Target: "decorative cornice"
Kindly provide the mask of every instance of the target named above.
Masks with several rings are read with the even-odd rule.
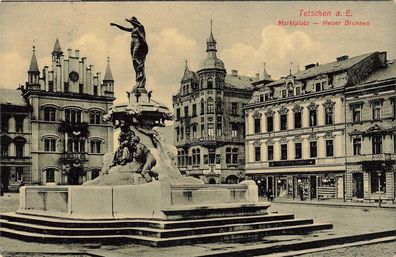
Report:
[[[331,132],[326,132],[324,136],[325,139],[333,139],[334,137],[333,133]]]
[[[255,140],[257,141],[254,141],[253,145],[256,147],[257,147],[261,146],[261,142],[259,140]]]
[[[327,99],[323,104],[324,107],[327,108],[333,108],[335,104],[335,102],[330,100],[331,99]]]
[[[294,138],[294,142],[302,142],[302,138],[301,135],[296,136]]]
[[[287,143],[288,141],[287,137],[281,137],[280,142],[281,143]]]
[[[274,110],[273,112],[273,110],[269,108],[265,113],[265,116],[270,117],[274,116],[275,112]]]
[[[314,133],[313,133],[309,135],[308,140],[311,141],[317,141],[318,139],[317,135]]]
[[[284,106],[282,106],[278,111],[278,113],[282,115],[286,115],[287,114],[289,110]]]
[[[293,112],[298,113],[298,112],[302,112],[302,111],[304,107],[300,106],[302,105],[296,104],[295,106],[294,104],[293,110],[292,108]]]
[[[310,104],[306,107],[310,110],[317,110],[317,109],[319,105],[315,104],[315,102],[310,102]]]
[[[274,142],[273,138],[268,138],[266,142],[267,145],[273,145],[274,143]]]
[[[261,118],[262,115],[263,114],[257,111],[255,111],[253,115],[253,118],[257,119]]]

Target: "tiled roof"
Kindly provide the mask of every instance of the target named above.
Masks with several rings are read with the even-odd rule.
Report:
[[[252,86],[251,83],[257,81],[257,79],[251,77],[236,75],[238,76],[227,74],[225,78],[225,83],[227,87],[241,89],[246,89],[251,87]]]
[[[396,78],[396,60],[391,60],[390,62],[389,60],[387,67],[380,69],[379,70],[375,72],[363,81],[362,84],[364,83],[368,83],[378,81],[384,80],[392,78]]]
[[[341,61],[337,61],[316,66],[306,70],[292,74],[295,78],[297,80],[305,79],[310,77],[314,77],[318,75],[323,74],[331,73],[341,71],[348,69],[357,64],[371,55],[378,52],[372,52],[374,53],[369,53],[346,59]],[[268,84],[266,85],[269,86],[276,85],[285,83],[287,79],[280,79],[275,81]]]
[[[20,90],[12,89],[0,88],[0,104],[14,105],[17,106],[26,106],[27,104],[23,97],[21,92]]]

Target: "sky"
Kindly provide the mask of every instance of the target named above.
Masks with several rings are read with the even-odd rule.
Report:
[[[51,63],[51,54],[56,38],[59,38],[62,49],[66,53],[68,48],[80,50],[80,56],[86,56],[88,64],[93,64],[95,71],[104,74],[108,55],[110,59],[115,85],[116,103],[126,102],[126,91],[133,89],[135,75],[132,66],[129,49],[130,43],[130,34],[110,26],[111,21],[128,26],[124,19],[135,15],[145,27],[149,51],[146,62],[147,88],[153,91],[153,99],[172,107],[172,95],[177,93],[183,73],[186,59],[190,68],[195,71],[200,68],[200,62],[205,58],[206,41],[210,32],[210,20],[213,19],[213,33],[217,43],[218,57],[223,60],[228,73],[235,69],[239,74],[252,76],[263,71],[263,65],[265,61],[267,71],[275,79],[289,74],[290,69],[294,72],[304,69],[304,65],[312,63],[325,63],[335,61],[336,57],[344,55],[354,56],[375,51],[388,51],[388,59],[396,59],[396,10],[395,2],[286,2],[133,2],[91,3],[72,2],[60,3],[0,3],[0,88],[16,88],[27,80],[27,73],[34,44],[40,70]],[[327,26],[313,25],[312,22],[321,22],[325,20],[336,20],[369,21],[370,26]],[[299,14],[301,9],[332,11],[333,17],[303,17]],[[306,20],[311,22],[310,26],[291,27],[278,25],[278,19],[291,20]],[[334,17],[337,10],[343,12],[350,10],[352,17]]]

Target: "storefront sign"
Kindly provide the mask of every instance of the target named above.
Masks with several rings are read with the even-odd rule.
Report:
[[[303,160],[293,160],[281,161],[277,161],[269,162],[269,167],[287,166],[291,166],[308,165],[315,165],[315,159],[305,159]]]

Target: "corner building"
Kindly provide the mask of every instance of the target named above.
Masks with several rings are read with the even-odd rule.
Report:
[[[386,63],[386,66],[378,70],[369,77],[357,85],[348,88],[345,93],[346,104],[347,144],[346,189],[346,199],[356,201],[378,201],[395,202],[396,168],[396,106],[395,102],[396,98],[396,62],[393,60]]]
[[[45,184],[49,183],[62,184],[81,184],[85,181],[98,177],[102,164],[102,158],[105,152],[113,152],[113,129],[112,124],[103,121],[102,117],[108,110],[114,99],[114,84],[109,59],[108,61],[105,74],[102,81],[101,73],[95,73],[93,64],[88,66],[86,57],[80,57],[79,50],[68,49],[65,57],[57,38],[52,53],[52,62],[50,67],[46,66],[40,73],[34,49],[28,73],[28,80],[22,88],[22,94],[31,109],[30,119],[31,135],[30,153],[32,164],[31,184]]]
[[[304,70],[256,88],[251,101],[245,106],[246,116],[246,175],[255,180],[260,187],[260,193],[264,194],[271,190],[276,197],[312,199],[318,197],[343,199],[345,190],[346,152],[346,142],[345,105],[344,91],[347,87],[355,85],[365,79],[374,71],[384,66],[385,53],[376,52],[350,58],[346,56],[337,57],[337,61],[321,65],[315,64],[307,65]]]
[[[173,106],[176,118],[175,125],[175,142],[178,152],[178,166],[182,173],[203,179],[207,183],[237,183],[245,178],[244,169],[244,119],[242,108],[249,100],[252,94],[251,83],[257,79],[238,75],[237,71],[233,69],[232,74],[227,74],[223,61],[217,57],[216,41],[211,30],[207,43],[206,57],[202,62],[198,72],[190,71],[186,64],[179,92],[173,96]]]

